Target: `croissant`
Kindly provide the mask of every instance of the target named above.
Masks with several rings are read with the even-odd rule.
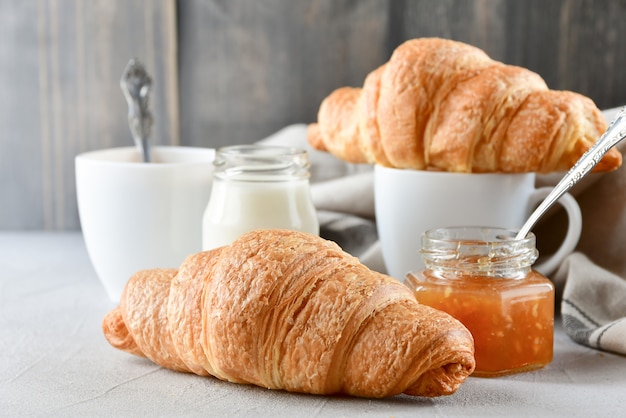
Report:
[[[591,99],[575,92],[550,90],[539,75],[527,69],[494,61],[478,48],[460,42],[436,38],[419,38],[404,42],[394,51],[389,61],[373,71],[366,77],[362,88],[344,87],[337,89],[324,99],[320,106],[317,123],[308,125],[307,139],[314,149],[327,151],[339,158],[352,163],[375,163],[389,167],[460,172],[535,172],[544,173],[567,170],[593,145],[607,128],[606,120]],[[594,171],[612,171],[621,165],[621,153],[612,148],[597,165]]]
[[[404,393],[417,396],[451,395],[475,368],[473,337],[460,322],[445,313],[418,303],[408,288],[391,277],[370,270],[334,243],[313,235],[293,231],[261,230],[248,233],[228,246],[190,255],[178,269],[158,269],[141,271],[132,276],[125,287],[119,306],[108,313],[103,320],[103,333],[112,346],[139,356],[143,356],[164,367],[179,371],[213,376],[226,381],[258,385],[267,388],[315,394],[346,394],[363,397],[385,397]]]

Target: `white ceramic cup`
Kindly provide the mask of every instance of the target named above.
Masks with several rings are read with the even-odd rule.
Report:
[[[186,256],[202,250],[202,217],[210,196],[213,168],[214,150],[207,148],[179,147],[152,147],[151,154],[153,162],[147,164],[139,161],[140,155],[135,147],[125,147],[86,152],[75,157],[77,197],[80,222],[87,250],[92,264],[111,301],[118,302],[125,284],[132,274],[143,269],[163,267],[178,267]]]
[[[424,265],[420,254],[422,234],[427,230],[440,227],[473,226],[520,228],[539,202],[549,194],[551,187],[535,188],[535,173],[512,174],[498,173],[456,173],[395,169],[376,165],[374,176],[376,221],[383,258],[388,274],[400,280],[404,279],[406,273],[422,269]],[[580,209],[575,199],[566,193],[558,202],[565,208],[569,218],[568,231],[559,249],[533,268],[546,276],[553,273],[567,255],[576,248],[582,229],[582,218]]]

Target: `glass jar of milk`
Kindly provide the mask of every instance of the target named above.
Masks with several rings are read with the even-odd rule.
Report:
[[[311,197],[309,183],[309,161],[306,151],[289,147],[262,145],[238,145],[225,147],[217,150],[214,162],[215,170],[211,196],[203,217],[203,249],[207,250],[229,244],[244,233],[257,229],[290,229],[319,235],[319,224]]]

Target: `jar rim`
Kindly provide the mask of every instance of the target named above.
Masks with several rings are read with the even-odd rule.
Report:
[[[420,252],[427,268],[441,270],[462,270],[483,275],[503,277],[512,275],[514,271],[522,273],[528,270],[538,257],[538,252],[535,245],[536,241],[535,235],[531,232],[524,239],[516,239],[518,230],[511,228],[487,227],[460,227],[447,227],[430,229],[422,235],[422,248]]]
[[[433,242],[467,242],[471,241],[475,243],[480,242],[490,245],[497,243],[507,244],[513,241],[535,246],[536,237],[531,231],[522,239],[516,239],[519,229],[498,227],[470,226],[454,226],[452,227],[439,227],[430,229],[424,232],[422,239],[426,239]]]
[[[230,145],[217,148],[216,152],[224,156],[252,156],[261,158],[284,157],[292,156],[293,157],[306,155],[307,151],[304,149],[294,147],[269,144],[244,144],[242,145]]]
[[[219,179],[226,179],[244,181],[261,181],[265,182],[286,181],[294,179],[308,179],[310,163],[308,157],[308,152],[304,149],[294,147],[268,144],[251,144],[247,145],[233,145],[221,147],[216,150],[216,154],[213,164],[215,169],[214,176]]]

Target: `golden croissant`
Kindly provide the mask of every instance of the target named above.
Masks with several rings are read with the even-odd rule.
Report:
[[[317,123],[309,125],[307,138],[313,148],[329,152],[339,158],[352,163],[374,163],[395,168],[426,169],[457,172],[536,172],[543,173],[567,170],[597,141],[607,128],[606,120],[591,99],[575,92],[550,90],[539,75],[527,69],[494,61],[478,48],[460,42],[436,38],[420,38],[406,41],[394,51],[389,61],[369,74],[362,88],[343,87],[332,92],[320,105]],[[622,157],[616,149],[611,149],[593,170],[610,171],[620,166]]]
[[[460,322],[445,313],[418,303],[408,288],[394,279],[370,270],[334,243],[309,234],[280,230],[262,230],[249,233],[227,246],[189,256],[178,269],[157,269],[138,272],[127,283],[118,307],[107,314],[103,321],[103,332],[112,346],[133,354],[146,357],[161,366],[175,370],[213,376],[226,381],[258,385],[266,388],[316,394],[346,394],[363,397],[385,397],[403,393],[419,396],[451,395],[474,369],[474,347],[472,335]]]

